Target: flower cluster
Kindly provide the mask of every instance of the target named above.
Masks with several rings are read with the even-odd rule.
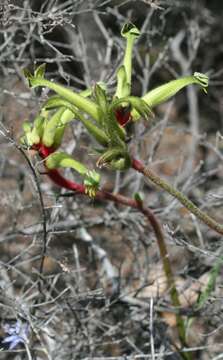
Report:
[[[45,64],[40,65],[32,75],[28,70],[25,74],[31,87],[47,87],[57,93],[44,103],[40,112],[33,123],[24,122],[24,134],[21,140],[23,145],[35,150],[43,160],[49,176],[57,185],[77,191],[77,185],[66,179],[56,169],[69,167],[78,172],[84,179],[83,184],[85,193],[93,197],[99,189],[100,174],[94,170],[90,170],[83,164],[64,152],[57,151],[63,139],[65,129],[71,121],[80,121],[97,144],[98,158],[96,165],[100,168],[104,166],[114,170],[125,170],[132,166],[128,145],[125,126],[129,121],[136,121],[143,118],[148,120],[151,116],[153,108],[173,96],[184,87],[194,83],[199,85],[206,91],[208,84],[208,79],[206,75],[199,73],[171,81],[145,94],[142,98],[131,95],[132,55],[134,41],[139,37],[140,33],[134,24],[128,23],[123,26],[121,33],[126,40],[126,48],[122,65],[117,71],[117,87],[114,95],[108,92],[105,84],[98,83],[90,89],[77,93],[66,87],[45,79]]]

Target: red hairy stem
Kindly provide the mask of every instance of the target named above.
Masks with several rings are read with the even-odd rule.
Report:
[[[73,181],[67,179],[63,177],[63,176],[57,169],[53,169],[51,170],[47,170],[47,175],[54,183],[60,187],[83,194],[85,193],[85,186],[77,183]]]

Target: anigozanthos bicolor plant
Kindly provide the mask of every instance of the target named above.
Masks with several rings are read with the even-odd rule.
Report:
[[[114,94],[109,93],[105,84],[98,83],[93,88],[77,93],[66,87],[45,79],[45,65],[40,65],[33,74],[27,71],[25,73],[31,87],[47,87],[57,94],[49,98],[43,105],[40,113],[32,123],[24,122],[24,134],[21,140],[23,145],[38,151],[39,155],[44,161],[48,176],[58,186],[99,199],[112,201],[135,208],[145,215],[154,230],[163,263],[163,267],[166,275],[172,303],[177,308],[181,307],[166,246],[162,228],[151,210],[144,206],[142,198],[138,196],[133,199],[117,194],[110,193],[99,189],[100,175],[94,170],[90,170],[83,164],[66,153],[57,151],[62,141],[66,126],[72,121],[80,121],[97,144],[98,158],[96,164],[99,168],[104,166],[116,170],[125,170],[131,167],[142,174],[147,178],[177,199],[193,214],[216,232],[223,234],[223,226],[210,217],[194,205],[186,196],[162,179],[138,160],[130,156],[129,152],[125,126],[130,121],[137,121],[142,118],[149,119],[154,108],[172,97],[185,87],[192,84],[198,85],[207,93],[208,77],[204,74],[196,72],[192,75],[173,80],[150,91],[141,97],[134,96],[131,90],[133,45],[141,33],[132,23],[124,24],[121,34],[126,39],[126,47],[123,62],[117,71],[117,85]],[[83,185],[65,178],[59,171],[58,168],[71,168],[78,172],[84,179]],[[186,347],[186,331],[184,322],[180,314],[176,314],[179,337],[183,346]],[[185,353],[184,359],[191,360],[190,354]],[[219,268],[219,263],[215,268],[215,275]],[[206,299],[208,291],[205,295]]]
[[[91,89],[87,89],[83,92],[77,93],[66,87],[49,80],[45,79],[45,65],[40,65],[33,74],[27,71],[25,73],[31,87],[47,87],[57,93],[43,104],[43,110],[34,122],[34,125],[28,124],[24,124],[25,138],[27,145],[38,148],[41,157],[41,146],[47,147],[49,150],[48,156],[57,150],[62,140],[65,128],[70,121],[76,120],[80,121],[97,144],[101,146],[97,148],[99,156],[96,163],[99,168],[104,166],[116,170],[125,170],[132,166],[131,160],[128,148],[125,126],[129,121],[136,121],[141,118],[148,119],[152,116],[152,108],[166,101],[187,85],[196,84],[200,85],[205,91],[208,85],[208,76],[197,72],[192,75],[171,81],[152,90],[141,97],[134,96],[131,92],[132,66],[133,45],[141,33],[134,24],[128,23],[123,26],[121,34],[126,40],[126,45],[123,62],[117,71],[117,84],[115,94],[110,94],[107,90],[105,84],[98,83]],[[54,162],[55,168],[63,166],[62,163],[70,164],[71,158],[66,162],[63,157],[63,161]],[[82,175],[89,174],[88,170],[84,171],[75,165],[72,167]]]

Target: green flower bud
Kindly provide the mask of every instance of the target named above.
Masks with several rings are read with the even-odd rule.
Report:
[[[106,151],[101,155],[96,164],[100,168],[104,166],[107,166],[115,170],[124,170],[130,167],[131,165],[131,160],[129,155],[127,151],[126,151],[121,148],[111,148]]]
[[[59,146],[62,140],[63,135],[65,126],[61,122],[61,117],[65,110],[64,106],[54,113],[54,115],[47,121],[46,122],[44,130],[43,135],[42,141],[44,145],[48,147],[55,146],[55,148]],[[55,144],[55,137],[57,133],[57,138]],[[60,128],[60,132],[56,131]],[[58,135],[59,133],[60,135],[59,137]]]

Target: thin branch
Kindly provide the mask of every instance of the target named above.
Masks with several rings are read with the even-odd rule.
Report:
[[[47,240],[47,220],[45,208],[42,194],[38,177],[36,173],[35,167],[34,167],[26,153],[21,146],[16,143],[12,137],[11,137],[7,134],[2,132],[2,135],[16,147],[25,159],[28,164],[33,176],[34,181],[36,186],[40,204],[42,216],[43,239],[42,246],[41,260],[39,268],[39,273],[42,274],[46,252]],[[40,293],[42,293],[41,285],[38,281],[38,285]]]
[[[40,274],[42,274],[43,270],[44,262],[46,253],[47,241],[47,220],[45,208],[42,194],[38,177],[36,173],[35,167],[34,167],[29,158],[25,152],[22,148],[22,147],[15,144],[16,147],[24,157],[29,166],[31,171],[33,175],[34,180],[36,185],[40,203],[42,215],[43,236],[43,244],[42,249],[41,260],[39,270]]]

